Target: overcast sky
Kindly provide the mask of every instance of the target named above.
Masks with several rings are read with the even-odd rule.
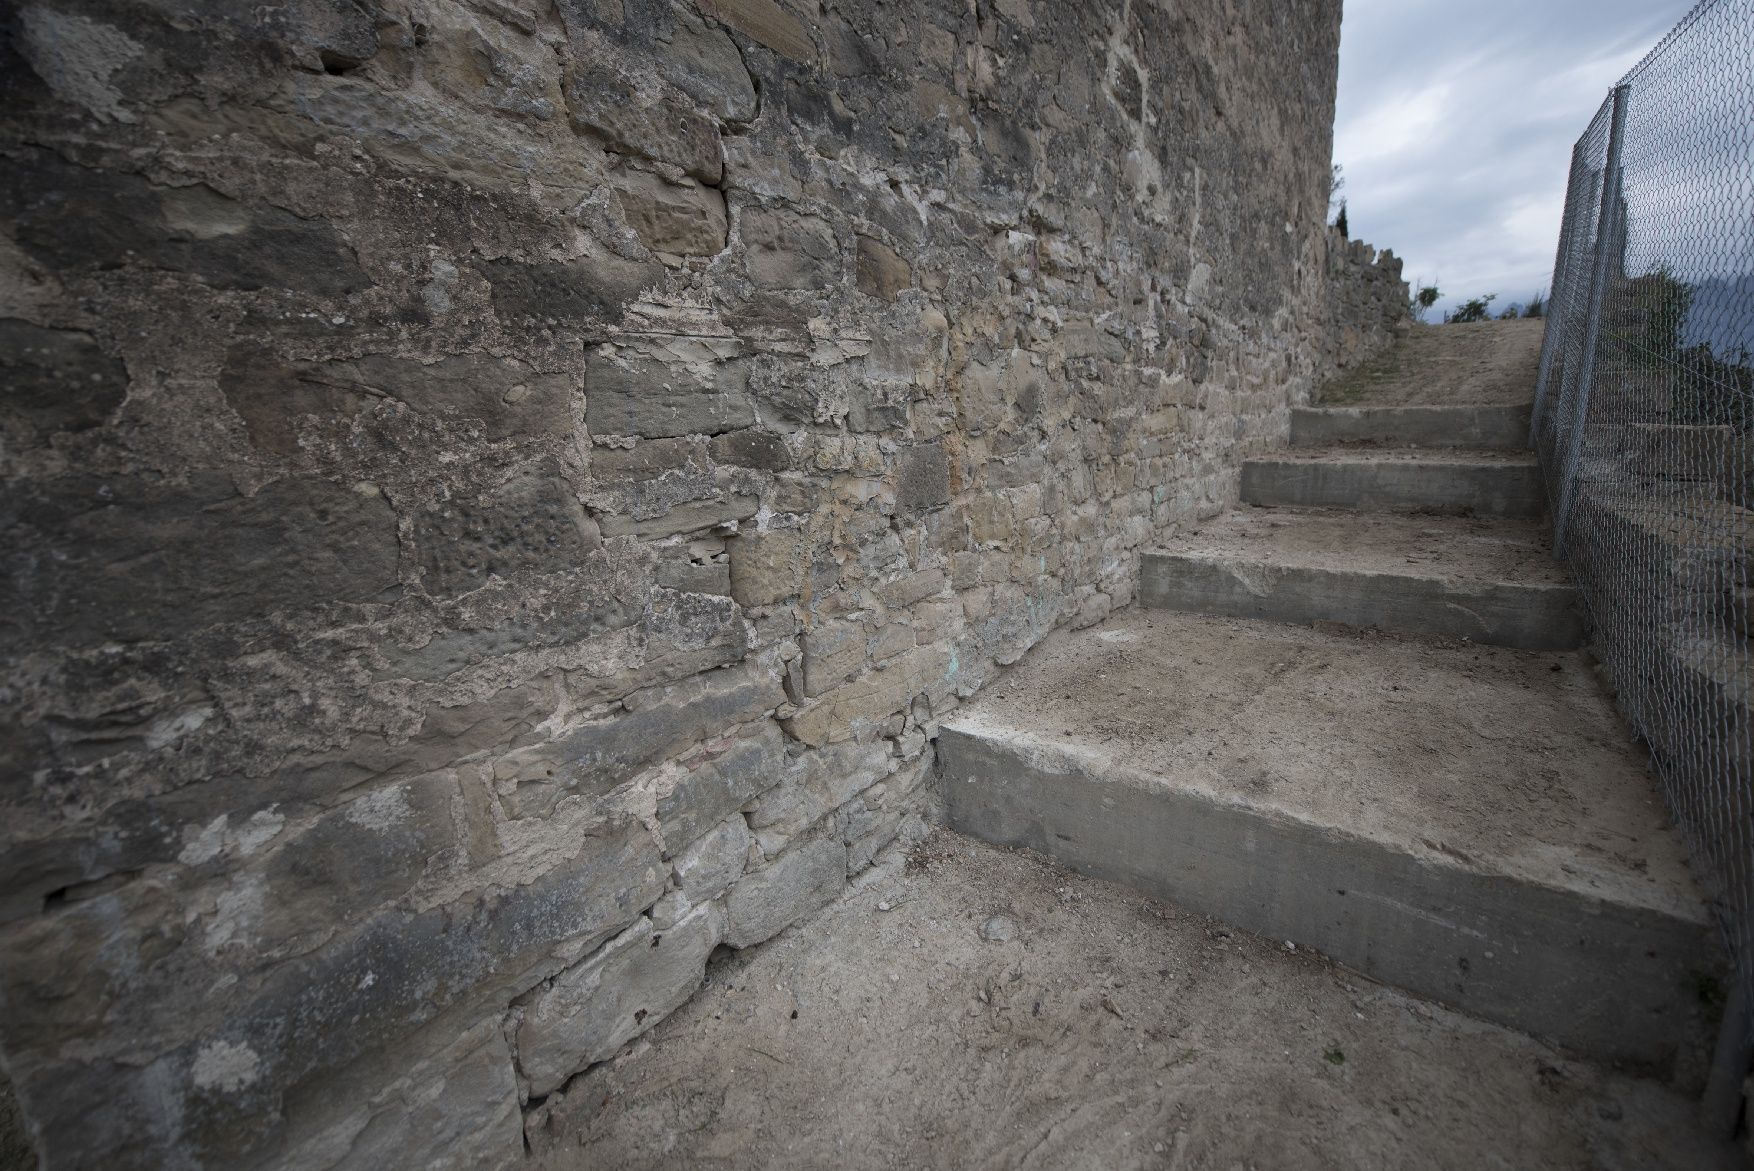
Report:
[[[1345,0],[1334,158],[1344,167],[1351,234],[1404,258],[1406,280],[1438,284],[1446,296],[1429,320],[1441,320],[1441,309],[1470,296],[1498,293],[1495,311],[1547,287],[1553,265],[1571,149],[1612,86],[1693,6],[1691,0]]]

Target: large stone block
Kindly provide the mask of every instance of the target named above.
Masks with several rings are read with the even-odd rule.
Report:
[[[785,768],[784,739],[777,727],[770,723],[709,759],[691,763],[669,791],[658,798],[656,810],[667,849],[673,854],[700,838],[707,831],[780,782]]]
[[[811,702],[805,709],[783,722],[788,733],[805,744],[817,747],[852,736],[862,728],[870,729],[906,708],[915,696],[944,681],[951,670],[952,658],[948,647],[935,645],[919,647],[885,666],[837,687]]]
[[[717,120],[688,107],[683,101],[655,87],[643,85],[606,61],[578,61],[566,77],[564,91],[571,124],[577,132],[597,135],[616,151],[676,167],[702,183],[716,185],[724,173]]]
[[[40,433],[85,430],[102,424],[127,395],[128,378],[122,362],[104,352],[89,332],[47,328],[14,318],[0,318],[0,377],[6,388],[0,399],[0,417],[20,418]]]
[[[539,372],[520,360],[483,354],[448,355],[432,362],[381,354],[346,361],[312,362],[282,359],[265,347],[243,343],[229,349],[218,382],[228,401],[244,420],[255,445],[262,450],[289,457],[300,453],[300,427],[312,416],[317,426],[332,428],[387,397],[420,412],[450,418],[492,440],[511,438],[566,438],[572,431],[572,403],[583,387],[578,375]]]
[[[685,256],[718,254],[726,245],[728,226],[724,195],[715,188],[668,183],[656,175],[641,171],[618,172],[614,182],[625,221],[651,251]]]
[[[657,65],[662,76],[701,105],[712,115],[724,121],[749,122],[755,118],[757,107],[757,97],[753,81],[735,44],[723,30],[701,19],[681,3],[672,6],[675,22],[668,48],[658,56]]]
[[[762,45],[799,62],[810,63],[816,59],[816,49],[806,26],[796,15],[773,0],[697,0],[702,10],[715,17]]]
[[[585,961],[560,974],[531,1002],[517,1031],[518,1062],[532,1095],[545,1095],[560,1087],[571,1075],[614,1055],[623,1044],[656,1024],[695,993],[704,977],[706,961],[721,939],[721,913],[715,905],[701,906],[659,935],[648,918],[642,918]]]
[[[20,633],[40,630],[60,645],[77,646],[113,639],[126,642],[177,637],[210,625],[336,601],[390,600],[397,596],[399,547],[394,510],[376,489],[303,476],[278,478],[245,497],[225,475],[196,473],[181,484],[154,477],[76,475],[12,488],[0,498],[0,526],[9,531],[11,569],[0,589],[0,623]]]
[[[750,426],[756,420],[746,394],[748,375],[746,363],[734,360],[667,361],[633,352],[597,353],[590,357],[586,372],[587,424],[593,436],[628,436],[655,438],[717,434]]]
[[[505,577],[521,572],[556,573],[585,565],[601,543],[597,525],[586,513],[570,483],[544,469],[532,469],[472,498],[459,496],[426,507],[415,518],[414,534],[422,571],[422,582],[430,593],[441,595],[461,593],[485,585],[492,577]]]
[[[371,286],[352,247],[331,222],[301,218],[277,207],[241,203],[204,184],[160,188],[137,176],[76,166],[45,151],[31,150],[11,160],[0,178],[0,215],[13,221],[16,242],[30,255],[55,270],[101,270],[133,265],[189,275],[218,288],[249,291],[269,289],[320,297],[340,297]]]
[[[739,604],[747,606],[768,606],[796,596],[802,591],[810,572],[812,548],[808,534],[796,528],[738,535],[727,542],[730,564],[731,595]]]
[[[840,280],[840,247],[832,228],[820,218],[779,210],[748,208],[740,216],[739,233],[745,248],[745,262],[750,280],[762,289],[823,290]]]
[[[612,255],[587,255],[573,260],[523,262],[507,259],[494,260],[486,266],[496,315],[505,323],[551,322],[589,329],[620,323],[628,304],[638,298],[643,290],[662,281],[664,269],[654,261],[635,261]]]
[[[637,693],[626,700],[628,708],[559,735],[555,748],[561,766],[556,782],[587,793],[603,793],[629,779],[640,767],[668,757],[739,724],[759,717],[783,701],[783,693],[762,669],[749,667],[710,672],[673,685]]]
[[[828,903],[844,889],[846,881],[846,848],[840,841],[820,839],[793,848],[760,871],[744,877],[733,889],[726,901],[726,928],[723,942],[740,949],[764,942],[804,916]]]
[[[743,874],[751,841],[747,825],[742,815],[734,814],[676,856],[674,866],[678,890],[690,904],[708,903],[725,892]]]

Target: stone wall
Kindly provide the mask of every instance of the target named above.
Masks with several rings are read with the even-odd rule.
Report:
[[[1139,549],[1234,500],[1239,458],[1283,439],[1290,406],[1371,342],[1359,265],[1334,264],[1325,214],[1340,0],[1284,5],[1248,0],[909,0],[793,6],[773,0],[187,0],[29,0],[0,16],[0,467],[4,537],[0,1052],[49,1167],[489,1166],[518,1157],[526,1111],[690,996],[714,948],[754,946],[831,898],[927,808],[937,722],[1057,625],[1091,623],[1132,599]]]
[[[1335,229],[1327,235],[1327,259],[1330,287],[1325,344],[1321,347],[1320,358],[1327,369],[1340,370],[1359,364],[1406,334],[1413,327],[1409,286],[1402,278],[1403,264],[1389,249],[1379,251],[1363,241],[1349,240]]]

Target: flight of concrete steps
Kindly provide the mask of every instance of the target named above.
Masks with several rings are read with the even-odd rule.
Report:
[[[1241,506],[1143,557],[1139,606],[1087,630],[1057,633],[942,730],[939,752],[950,825],[989,842],[1028,847],[1065,864],[1298,947],[1311,947],[1368,976],[1582,1053],[1697,1085],[1709,1046],[1713,993],[1723,965],[1706,907],[1638,750],[1582,647],[1588,631],[1578,594],[1551,555],[1538,472],[1527,450],[1528,405],[1310,408],[1294,412],[1291,451],[1244,465]]]

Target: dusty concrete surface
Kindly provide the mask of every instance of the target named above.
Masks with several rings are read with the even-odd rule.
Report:
[[[1358,446],[1379,445],[1411,445],[1423,448],[1485,448],[1522,450],[1528,448],[1532,416],[1532,403],[1473,406],[1345,407],[1295,408],[1292,413],[1291,441],[1294,446],[1311,447],[1341,444]]]
[[[1520,320],[1443,326],[1416,325],[1389,350],[1328,383],[1318,393],[1316,401],[1321,406],[1376,406],[1526,403],[1533,399],[1543,336],[1544,320]]]
[[[1135,609],[1087,630],[1057,634],[956,718],[1030,729],[1029,735],[1070,743],[1114,766],[1170,778],[1179,786],[1340,828],[1415,853],[1447,856],[1481,870],[1589,892],[1704,921],[1702,904],[1686,867],[1683,847],[1646,775],[1645,762],[1582,652],[1541,653]]]
[[[543,1171],[613,1168],[1439,1168],[1716,1169],[1740,1166],[1733,1150],[1708,1143],[1695,1129],[1691,1102],[1654,1085],[1561,1056],[1526,1037],[1414,1001],[1276,940],[1259,939],[1015,854],[939,832],[904,866],[879,866],[850,896],[763,948],[714,967],[704,992],[616,1060],[578,1077],[529,1129]]]
[[[1419,458],[1415,451],[1387,450],[1298,451],[1273,458],[1247,460],[1241,472],[1241,498],[1244,503],[1259,506],[1429,511],[1478,516],[1539,516],[1545,509],[1545,496],[1534,457],[1504,452],[1444,452],[1439,459]]]
[[[1166,549],[1238,558],[1261,557],[1280,564],[1337,570],[1429,574],[1471,581],[1511,581],[1533,584],[1566,585],[1570,579],[1550,555],[1550,537],[1543,522],[1498,518],[1485,520],[1457,517],[1241,508],[1189,530]]]

